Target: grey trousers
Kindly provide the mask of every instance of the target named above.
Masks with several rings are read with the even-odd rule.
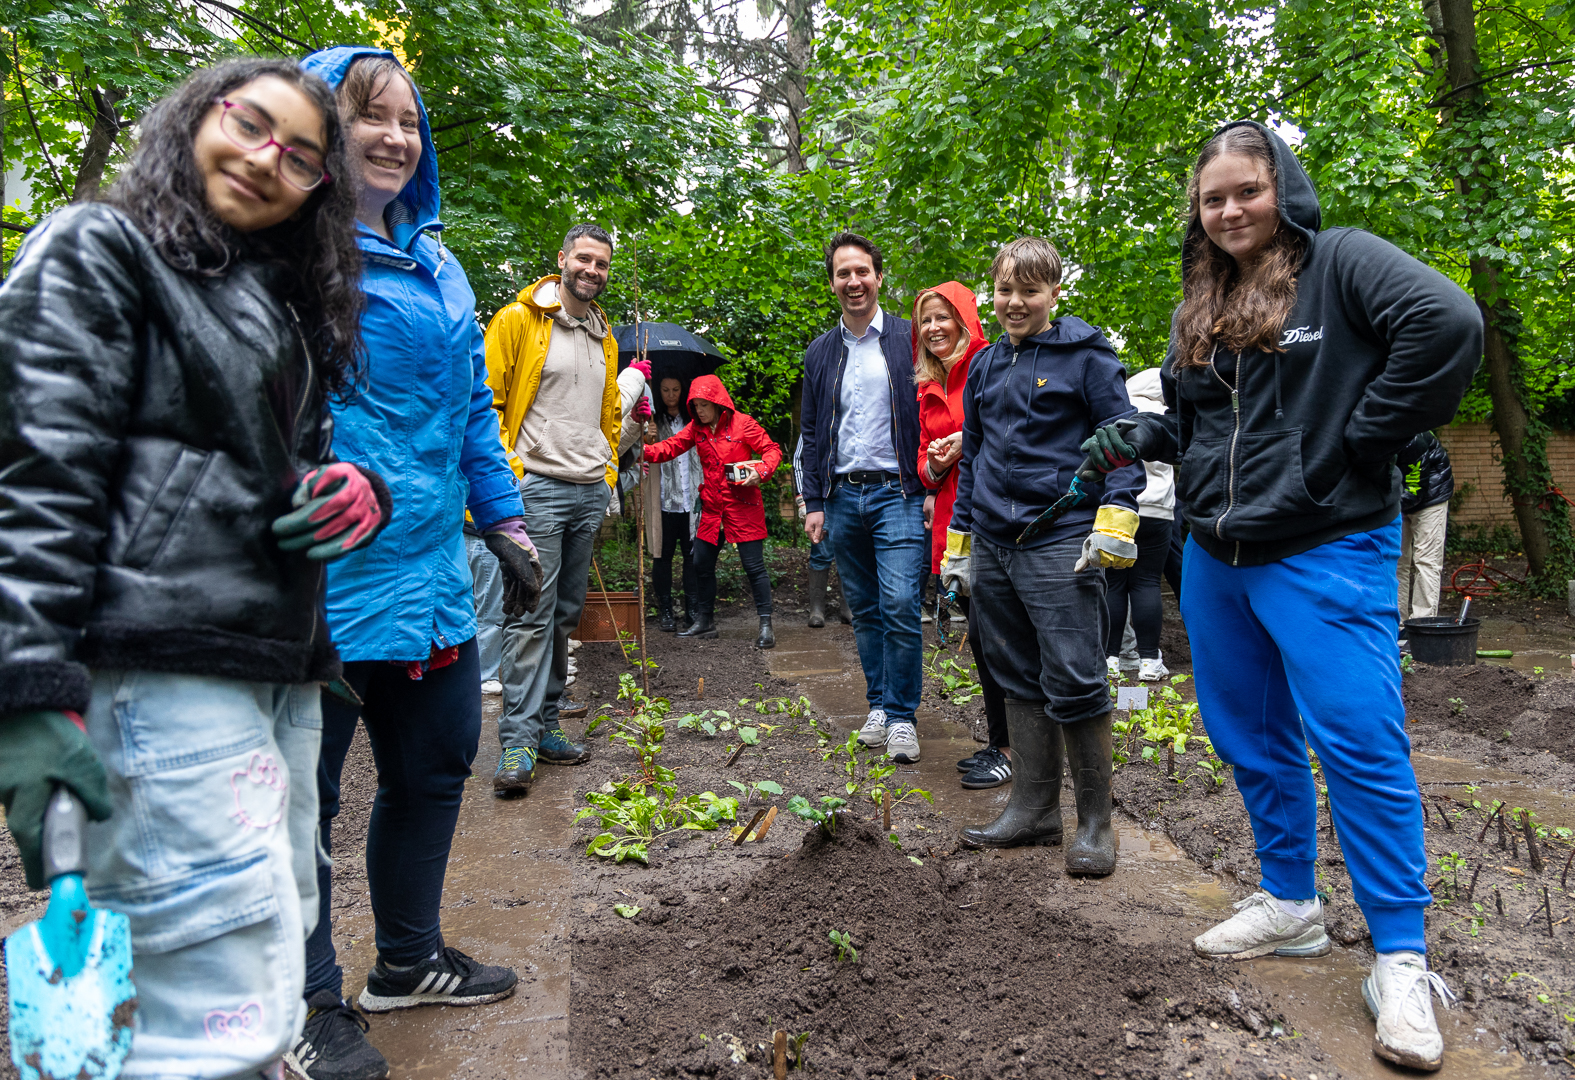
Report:
[[[544,733],[558,725],[558,701],[565,684],[567,636],[577,627],[583,610],[595,537],[604,518],[612,490],[604,483],[576,484],[528,473],[521,485],[527,531],[536,547],[543,571],[542,593],[536,611],[520,619],[504,615],[499,678],[503,685],[503,712],[498,721],[501,747],[538,748]]]
[[[482,538],[467,532],[465,538],[467,557],[472,576],[477,625],[477,638],[482,682],[498,679],[502,644],[502,608],[503,586],[501,569],[495,556],[490,552]]]

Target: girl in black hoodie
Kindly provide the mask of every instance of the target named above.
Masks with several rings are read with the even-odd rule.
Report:
[[[1197,952],[1236,959],[1267,955],[1320,956],[1330,951],[1314,881],[1318,808],[1307,748],[1319,758],[1356,899],[1367,920],[1379,959],[1362,992],[1377,1021],[1376,1054],[1418,1069],[1440,1068],[1443,1052],[1428,989],[1450,996],[1441,979],[1426,969],[1423,910],[1429,901],[1419,793],[1409,759],[1395,643],[1400,495],[1395,455],[1416,433],[1451,421],[1473,376],[1481,352],[1482,328],[1474,303],[1451,281],[1370,233],[1348,228],[1321,230],[1317,193],[1287,145],[1256,122],[1241,121],[1224,126],[1203,148],[1189,187],[1190,219],[1183,252],[1184,300],[1175,315],[1163,379],[1166,414],[1142,414],[1104,427],[1084,445],[1110,469],[1139,458],[1177,464],[1177,493],[1190,526],[1180,602],[1193,650],[1198,699],[1216,751],[1231,765],[1252,819],[1263,876],[1259,893],[1237,905],[1240,914],[1195,939]]]

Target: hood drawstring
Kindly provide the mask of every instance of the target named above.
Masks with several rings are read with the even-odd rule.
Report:
[[[1275,412],[1275,419],[1279,421],[1284,419],[1282,404],[1281,383],[1281,353],[1277,351],[1274,354],[1274,368]]]

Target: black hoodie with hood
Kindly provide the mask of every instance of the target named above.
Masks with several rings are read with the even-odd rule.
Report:
[[[1219,346],[1209,366],[1178,368],[1174,342],[1161,372],[1167,413],[1138,415],[1149,437],[1145,457],[1177,464],[1177,494],[1195,541],[1209,554],[1234,566],[1261,565],[1296,555],[1336,539],[1385,526],[1399,517],[1402,488],[1394,457],[1416,434],[1450,422],[1473,378],[1482,351],[1483,323],[1473,300],[1450,280],[1373,234],[1349,227],[1320,230],[1321,212],[1312,183],[1288,146],[1275,133],[1248,120],[1223,127],[1252,126],[1264,132],[1274,153],[1280,222],[1305,237],[1306,250],[1297,278],[1297,297],[1276,350],[1236,354]],[[1203,228],[1194,213],[1184,246]]]

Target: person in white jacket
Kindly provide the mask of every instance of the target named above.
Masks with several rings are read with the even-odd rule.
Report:
[[[1138,496],[1139,527],[1134,538],[1139,552],[1134,565],[1125,569],[1105,569],[1110,632],[1107,641],[1107,661],[1111,675],[1118,678],[1122,638],[1129,616],[1137,643],[1140,681],[1156,681],[1168,675],[1159,645],[1162,620],[1160,582],[1169,550],[1175,503],[1175,485],[1172,465],[1145,461],[1146,486]],[[1129,399],[1140,412],[1164,413],[1159,368],[1148,369],[1131,376],[1126,383]]]

